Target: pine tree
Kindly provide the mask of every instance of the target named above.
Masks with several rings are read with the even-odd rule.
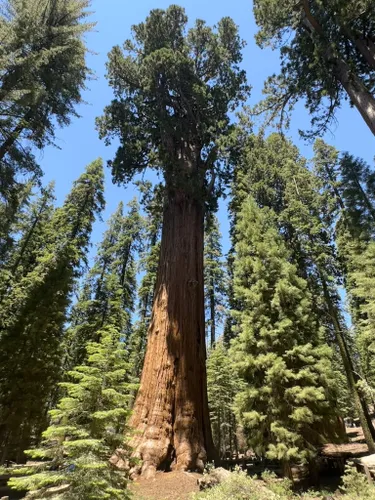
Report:
[[[18,183],[12,186],[11,191],[6,194],[6,195],[2,193],[2,188],[0,188],[0,266],[4,265],[10,253],[12,252],[13,246],[17,238],[17,228],[19,219],[23,217],[24,211],[27,211],[28,205],[33,194],[34,183],[30,181],[25,183]]]
[[[237,159],[237,177],[239,181],[234,187],[232,203],[235,211],[240,206],[246,192],[246,185],[260,207],[269,207],[275,215],[279,232],[282,236],[301,277],[306,280],[313,299],[314,312],[326,334],[326,340],[340,356],[347,380],[347,386],[364,431],[369,448],[374,449],[374,431],[366,404],[357,387],[357,369],[353,362],[354,357],[350,349],[350,337],[342,314],[338,287],[341,283],[342,275],[335,249],[334,228],[337,212],[331,192],[326,192],[321,181],[306,168],[306,160],[300,156],[297,148],[278,134],[273,134],[267,138],[251,135],[241,141],[242,152]]]
[[[355,328],[356,344],[359,349],[359,355],[360,365],[357,369],[356,382],[360,382],[358,372],[362,371],[364,378],[371,382],[371,366],[374,361],[371,346],[372,342],[370,333],[372,301],[372,295],[369,286],[373,275],[371,259],[373,240],[375,234],[374,201],[374,193],[373,188],[374,176],[367,164],[345,153],[340,157],[339,152],[319,139],[315,144],[315,168],[323,183],[325,189],[334,200],[336,225],[335,230],[336,242],[339,253],[344,285],[348,296],[351,315]]]
[[[352,297],[358,302],[358,312],[356,320],[357,340],[357,345],[359,349],[362,372],[367,382],[375,389],[375,288],[375,242],[370,242],[363,254],[353,256],[353,266],[356,270],[351,275],[351,279],[353,286],[351,291]]]
[[[290,262],[290,256],[277,229],[275,218],[270,210],[258,208],[250,197],[244,204],[238,221],[234,284],[234,291],[238,299],[243,302],[243,309],[238,312],[240,333],[232,348],[240,375],[248,385],[237,396],[238,410],[250,445],[258,455],[281,460],[288,471],[290,461],[310,462],[314,458],[318,446],[325,440],[320,431],[324,419],[333,419],[335,411],[331,406],[334,386],[330,362],[330,349],[321,342],[322,333],[312,305],[312,298],[305,280],[298,276],[297,267]]]
[[[0,29],[2,42],[0,52],[0,107],[1,111],[0,132],[0,153],[1,171],[6,171],[12,185],[12,176],[18,172],[30,170],[36,172],[35,162],[27,147],[22,147],[22,142],[40,148],[53,141],[56,124],[61,126],[69,124],[71,115],[76,116],[75,106],[82,102],[81,92],[85,89],[85,82],[90,73],[86,65],[85,57],[87,50],[84,40],[85,33],[91,29],[93,24],[87,23],[89,0],[4,0],[2,4],[0,14]]]
[[[375,21],[375,9],[372,0],[364,0],[354,3],[350,0],[341,0],[329,2],[322,2],[318,0],[304,0],[298,3],[287,0],[254,0],[254,12],[256,21],[260,29],[256,37],[258,44],[262,47],[269,46],[273,48],[280,47],[281,71],[279,75],[270,77],[265,84],[266,101],[261,104],[261,109],[270,111],[271,116],[280,113],[282,122],[289,121],[290,112],[298,100],[304,98],[312,119],[313,131],[309,134],[320,135],[327,130],[342,102],[347,98],[357,108],[368,127],[375,135],[375,88],[374,84],[375,64],[375,47],[373,33],[373,28]]]
[[[36,264],[38,257],[44,250],[46,234],[54,212],[54,183],[50,183],[45,189],[42,189],[40,195],[29,202],[26,210],[19,210],[16,216],[17,219],[11,227],[13,235],[10,233],[14,240],[7,252],[4,252],[4,260],[2,264],[0,283],[0,306],[11,286],[18,282],[31,271]]]
[[[63,206],[55,211],[47,230],[43,234],[44,242],[33,266],[20,280],[10,284],[8,292],[1,305],[0,318],[0,445],[1,451],[0,462],[10,457],[20,460],[22,450],[38,437],[45,424],[46,413],[55,385],[59,381],[62,353],[63,329],[75,282],[81,273],[81,267],[84,262],[95,217],[103,208],[103,169],[101,160],[97,160],[91,164],[75,183]]]
[[[227,349],[220,338],[209,351],[207,363],[208,398],[214,443],[219,452],[220,458],[225,458],[228,451],[232,457],[233,451],[237,451],[236,420],[234,409],[235,396],[242,388],[241,383],[235,371],[232,358],[230,357]]]
[[[128,342],[131,329],[131,317],[134,307],[134,299],[136,284],[135,254],[141,238],[142,222],[137,201],[133,200],[129,205],[129,213],[124,216],[122,202],[108,222],[108,228],[99,247],[94,266],[88,273],[83,283],[79,300],[72,309],[71,324],[66,336],[66,340],[68,355],[66,366],[74,367],[84,362],[86,346],[89,341],[97,341],[97,333],[110,319],[115,320],[114,315],[119,314],[119,310],[111,310],[119,299],[122,305],[121,318],[117,318],[117,324],[124,342]]]
[[[148,341],[140,388],[134,407],[131,424],[135,430],[135,453],[143,459],[142,474],[151,475],[162,465],[173,463],[179,469],[202,469],[207,458],[213,451],[208,411],[205,361],[204,289],[203,264],[204,214],[205,203],[213,202],[220,192],[220,185],[215,187],[215,178],[225,179],[224,163],[216,161],[221,157],[220,140],[231,130],[229,114],[248,95],[245,74],[240,69],[242,43],[232,19],[223,18],[213,30],[200,20],[187,32],[187,18],[183,8],[172,6],[165,10],[153,9],[145,22],[133,27],[133,40],[126,41],[123,48],[114,47],[109,55],[108,76],[116,97],[98,121],[100,136],[110,143],[114,136],[121,140],[114,159],[111,164],[114,182],[128,182],[136,174],[150,167],[162,172],[165,183],[165,198],[160,256]]]
[[[27,455],[40,461],[38,465],[28,468],[24,477],[11,479],[9,483],[10,487],[21,490],[31,490],[27,498],[34,499],[50,498],[54,487],[56,498],[63,500],[129,499],[130,495],[126,489],[127,483],[126,473],[117,468],[119,460],[128,465],[130,452],[127,440],[128,428],[125,423],[129,417],[127,376],[129,371],[124,344],[121,339],[122,331],[113,323],[97,331],[98,342],[89,342],[87,346],[87,363],[79,366],[68,373],[71,381],[60,384],[66,392],[55,409],[50,411],[51,424],[43,434],[43,440],[40,448],[27,451]],[[121,315],[122,307],[121,300],[117,300],[118,316]]]
[[[217,331],[217,327],[223,322],[226,304],[225,298],[226,292],[226,279],[223,261],[221,242],[221,237],[218,218],[213,214],[210,213],[206,215],[205,224],[204,270],[205,290],[205,297],[206,319],[206,335],[210,340],[211,349],[216,341]]]

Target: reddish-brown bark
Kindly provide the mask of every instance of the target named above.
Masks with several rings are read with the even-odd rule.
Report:
[[[158,469],[169,467],[181,470],[202,470],[206,461],[214,453],[209,420],[207,396],[203,273],[203,230],[204,208],[203,204],[180,190],[169,191],[165,209],[160,258],[153,310],[148,335],[148,343],[139,392],[135,402],[131,423],[135,432],[133,442],[135,453],[142,461],[142,474],[149,477]]]

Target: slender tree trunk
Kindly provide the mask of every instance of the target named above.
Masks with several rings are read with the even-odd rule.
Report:
[[[336,337],[345,370],[350,392],[354,400],[354,404],[361,424],[366,442],[371,453],[375,453],[375,431],[366,404],[361,397],[358,391],[357,384],[358,378],[355,373],[350,354],[343,334],[341,328],[340,322],[338,318],[336,309],[331,300],[327,286],[323,278],[323,285],[324,295],[328,310],[333,322]]]
[[[211,282],[210,303],[210,344],[211,348],[213,348],[216,340],[216,331],[215,310],[215,302],[214,281],[212,277],[211,278]]]
[[[203,232],[204,210],[203,205],[177,189],[168,193],[164,214],[160,259],[151,321],[148,334],[148,343],[139,391],[135,402],[131,423],[135,433],[133,441],[136,456],[143,460],[141,472],[146,477],[152,476],[158,468],[171,467],[182,470],[202,470],[207,459],[212,458],[214,451],[210,427],[207,394],[204,305],[203,248]]]

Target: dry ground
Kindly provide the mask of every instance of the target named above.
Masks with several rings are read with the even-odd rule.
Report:
[[[189,500],[191,493],[200,491],[199,490],[196,480],[202,476],[197,473],[179,472],[169,472],[168,473],[158,472],[155,478],[146,480],[140,478],[131,485],[131,491],[133,492],[135,500]]]

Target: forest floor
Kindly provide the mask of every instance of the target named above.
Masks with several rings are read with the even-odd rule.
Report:
[[[190,500],[192,493],[199,492],[197,481],[201,476],[197,473],[177,472],[158,472],[154,478],[146,480],[141,478],[132,483],[130,488],[134,496],[134,500]],[[344,460],[352,458],[357,458],[368,454],[368,449],[364,441],[363,430],[359,427],[357,428],[347,428],[346,431],[349,439],[348,443],[338,445],[334,444],[327,444],[323,450],[323,455],[333,458],[340,457]],[[332,478],[334,484],[337,488],[338,482],[338,478]]]
[[[188,500],[193,492],[198,492],[199,488],[197,482],[201,475],[197,473],[192,473],[178,471],[169,473],[159,472],[156,474],[155,478],[146,480],[140,479],[131,484],[131,491],[133,492],[135,500]]]

